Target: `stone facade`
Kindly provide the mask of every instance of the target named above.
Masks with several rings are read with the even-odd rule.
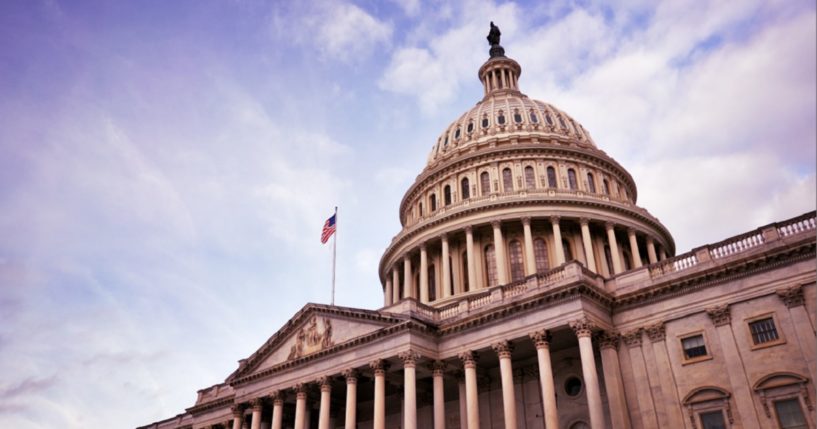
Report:
[[[676,256],[672,235],[657,219],[636,205],[637,187],[628,172],[599,148],[579,123],[551,105],[528,98],[517,89],[521,66],[500,54],[489,59],[478,71],[485,91],[484,99],[449,126],[434,146],[428,164],[406,194],[400,207],[401,231],[386,250],[379,266],[385,305],[377,311],[308,304],[220,384],[199,391],[196,403],[179,415],[141,428],[237,429],[424,428],[444,429],[555,428],[741,428],[816,427],[814,381],[817,376],[815,230],[815,212],[776,223]]]

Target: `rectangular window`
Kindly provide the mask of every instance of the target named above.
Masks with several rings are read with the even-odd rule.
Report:
[[[700,414],[701,425],[703,429],[726,429],[726,425],[724,420],[723,413],[720,409],[716,411],[711,411]]]
[[[775,409],[778,421],[781,429],[807,429],[808,427],[797,397],[774,402]]]
[[[775,326],[773,318],[769,317],[763,319],[757,320],[749,323],[749,326],[753,341],[755,345],[766,343],[778,340],[779,336]]]
[[[692,359],[703,356],[706,356],[707,354],[706,346],[704,340],[703,335],[694,335],[681,340],[684,352],[685,358],[688,359]]]

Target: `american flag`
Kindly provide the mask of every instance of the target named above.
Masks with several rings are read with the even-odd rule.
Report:
[[[321,243],[326,243],[331,236],[335,233],[336,227],[335,219],[337,214],[333,214],[330,218],[327,219],[323,227],[321,238]]]

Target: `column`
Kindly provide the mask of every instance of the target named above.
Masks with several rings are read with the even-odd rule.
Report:
[[[668,355],[665,339],[665,326],[663,322],[659,322],[649,326],[645,330],[652,343],[653,353],[654,358],[658,372],[660,375],[659,380],[661,391],[661,404],[655,404],[664,409],[667,417],[668,426],[673,427],[681,427],[683,424],[683,417],[680,406],[680,399],[677,395],[677,388]]]
[[[555,428],[559,428],[559,421],[555,390],[549,346],[550,336],[547,331],[543,330],[531,333],[530,337],[534,342],[537,352],[540,382],[542,393],[544,413],[545,428],[550,429]]]
[[[445,363],[441,361],[434,361],[431,365],[433,384],[433,425],[434,429],[445,429],[445,410],[444,387],[444,381],[443,379],[445,367]]]
[[[467,403],[466,396],[467,396],[465,384],[465,377],[464,372],[458,372],[457,378],[458,382],[458,395],[459,411],[460,429],[468,429],[467,412]]]
[[[357,399],[356,395],[357,391],[357,372],[353,369],[347,369],[342,374],[346,380],[347,388],[346,401],[345,428],[356,428],[357,425],[356,420],[356,415]]]
[[[595,258],[593,250],[592,239],[589,228],[589,220],[586,218],[581,218],[580,221],[583,242],[583,246],[585,251],[585,256],[587,263],[587,268],[596,274],[598,271],[596,265]]]
[[[582,367],[582,371],[585,384],[592,429],[605,429],[606,427],[602,405],[595,361],[591,337],[593,325],[586,319],[571,321],[570,326],[574,331],[578,338]]]
[[[610,411],[612,429],[627,429],[631,427],[625,397],[625,393],[618,354],[619,336],[617,333],[605,332],[600,338],[600,344],[602,364],[604,375],[604,379]]]
[[[562,242],[562,237],[559,223],[560,219],[558,216],[553,216],[549,219],[551,220],[552,228],[554,239],[554,244],[556,259],[556,266],[561,265],[565,263],[565,256],[563,247]]]
[[[653,401],[650,384],[642,349],[642,329],[637,329],[622,335],[622,338],[629,349],[630,358],[637,395],[637,401],[640,413],[638,419],[644,428],[659,428],[657,415]]]
[[[803,289],[801,285],[796,285],[791,287],[785,288],[777,291],[777,294],[787,307],[789,311],[803,356],[806,362],[810,372],[812,381],[817,379],[817,365],[814,350],[817,350],[817,342],[811,320],[805,306],[805,301],[803,293]]]
[[[421,357],[416,352],[410,351],[399,353],[398,356],[403,362],[404,366],[404,429],[417,429],[416,383],[416,361]]]
[[[403,258],[404,266],[404,280],[403,284],[404,294],[403,298],[410,298],[414,297],[413,292],[413,280],[412,275],[410,255],[406,254]]]
[[[465,375],[466,399],[466,404],[468,429],[479,429],[480,427],[477,380],[476,367],[478,357],[477,352],[467,351],[460,354],[459,357],[463,363]]]
[[[755,409],[751,389],[745,373],[741,357],[731,329],[731,314],[728,304],[719,306],[706,309],[707,313],[715,326],[717,331],[722,350],[724,361],[732,363],[726,367],[735,400],[736,410],[739,415],[738,420],[743,423],[744,429],[759,429],[759,418]]]
[[[420,247],[420,271],[419,275],[420,283],[420,301],[423,303],[428,303],[429,299],[428,282],[428,260],[426,244],[424,242]]]
[[[273,399],[273,409],[272,418],[271,429],[282,429],[283,413],[283,399],[280,393],[276,391],[271,395]]]
[[[475,290],[480,288],[477,282],[474,249],[473,235],[472,226],[465,227],[466,237],[466,246],[467,260],[468,274],[467,272],[468,279],[468,283],[471,290]]]
[[[388,306],[392,303],[391,301],[393,296],[392,287],[392,280],[387,278],[385,286],[384,299],[384,306]]]
[[[502,389],[505,429],[517,429],[517,424],[516,405],[511,358],[513,346],[507,341],[503,341],[492,345],[493,350],[498,354],[499,360]]]
[[[614,274],[618,274],[622,272],[622,266],[619,254],[618,244],[617,243],[614,228],[614,224],[610,222],[605,224],[611,254],[613,262],[613,268]]]
[[[381,359],[378,359],[369,364],[374,373],[374,402],[373,425],[373,429],[385,429],[385,374],[387,366],[387,363]]]
[[[444,298],[451,296],[452,285],[451,284],[451,272],[448,236],[444,234],[441,236],[441,240],[442,278],[443,291],[442,296]]]
[[[233,418],[232,429],[241,429],[244,410],[244,404],[237,404],[233,405],[231,409],[233,413]]]
[[[324,376],[317,379],[316,382],[320,387],[320,391],[321,393],[320,398],[319,421],[319,429],[330,429],[331,380],[329,377]]]
[[[293,391],[296,393],[296,407],[295,416],[294,429],[307,429],[305,425],[307,412],[306,405],[307,394],[306,389],[307,386],[303,383],[298,383],[293,387]]]
[[[660,247],[659,250],[659,256],[658,254],[659,261],[661,261],[667,258],[666,252],[665,251],[663,247]]]
[[[503,285],[509,283],[506,264],[506,253],[504,240],[502,234],[500,221],[493,221],[492,223],[494,239],[494,243],[498,278],[498,284]]]
[[[647,236],[646,240],[648,256],[649,263],[652,264],[658,262],[654,241],[652,237]]]
[[[395,265],[392,270],[392,274],[393,296],[393,303],[399,302],[401,298],[400,293],[400,285],[399,272],[397,266]]]
[[[531,219],[527,217],[522,218],[524,241],[525,265],[525,272],[528,276],[536,273],[536,266],[531,228]]]
[[[252,411],[251,429],[260,429],[261,420],[263,408],[263,400],[260,398],[256,398],[251,401]]]
[[[627,231],[631,250],[632,262],[633,268],[638,268],[642,266],[640,252],[638,247],[636,233],[634,229],[628,227]]]

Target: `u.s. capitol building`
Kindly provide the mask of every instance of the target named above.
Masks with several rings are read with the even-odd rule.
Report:
[[[670,230],[637,203],[638,190],[630,173],[602,150],[580,123],[556,107],[527,97],[519,90],[520,65],[505,54],[497,38],[478,74],[484,88],[484,98],[448,126],[434,142],[427,164],[403,198],[399,211],[402,228],[383,254],[379,267],[384,307],[374,310],[307,304],[220,384],[200,390],[195,404],[178,415],[142,428],[237,429],[318,429],[636,428],[641,429],[814,428],[817,345],[815,338],[815,212],[811,212],[678,254]]]

